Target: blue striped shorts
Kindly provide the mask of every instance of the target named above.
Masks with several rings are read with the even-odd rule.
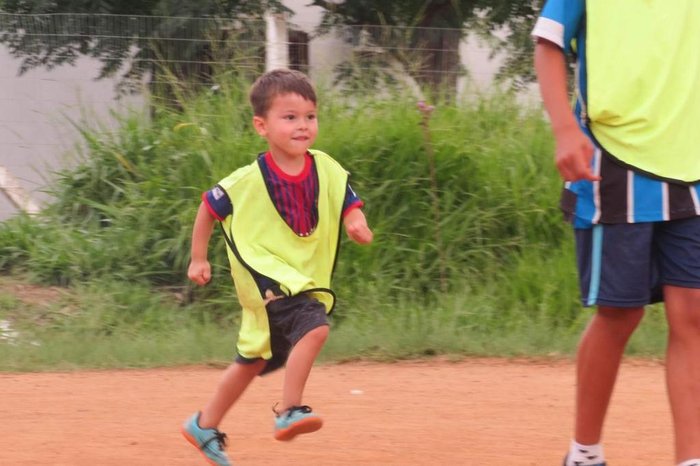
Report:
[[[628,224],[597,224],[591,228],[575,230],[577,261],[582,302],[584,306],[637,307],[663,300],[663,284],[689,288],[700,288],[700,216],[671,221]]]

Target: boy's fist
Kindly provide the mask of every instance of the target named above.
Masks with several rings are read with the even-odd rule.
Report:
[[[204,285],[210,281],[211,277],[211,267],[209,262],[205,260],[204,261],[198,260],[200,261],[192,261],[189,266],[188,271],[188,278],[200,286]]]
[[[370,244],[373,238],[373,234],[367,224],[366,219],[363,213],[358,207],[350,211],[344,218],[343,222],[347,233],[351,240],[352,240],[359,244]]]

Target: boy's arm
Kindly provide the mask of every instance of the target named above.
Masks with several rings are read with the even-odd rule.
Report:
[[[595,181],[601,179],[592,172],[590,163],[593,156],[594,147],[591,141],[579,126],[570,107],[567,86],[566,60],[562,49],[557,45],[547,40],[539,38],[535,48],[535,68],[545,109],[550,117],[551,124],[556,143],[555,162],[562,178],[567,181],[574,181],[583,179]]]
[[[201,202],[194,222],[191,245],[191,261],[188,270],[188,278],[199,285],[204,285],[210,281],[211,277],[211,266],[207,259],[208,245],[216,219],[210,212],[204,202]]]
[[[365,216],[360,208],[353,208],[345,214],[343,221],[346,231],[351,240],[352,240],[359,244],[370,244],[373,238],[373,233],[369,228]]]

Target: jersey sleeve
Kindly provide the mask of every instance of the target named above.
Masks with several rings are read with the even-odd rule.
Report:
[[[202,194],[202,199],[209,211],[217,220],[222,221],[228,216],[232,214],[233,210],[231,201],[225,190],[221,186],[217,185],[216,186]]]
[[[541,38],[549,41],[557,45],[563,49],[566,54],[572,51],[572,44],[579,30],[582,26],[585,16],[585,0],[547,0],[533,29],[532,34],[533,38]]]
[[[344,216],[348,213],[355,208],[360,208],[364,206],[363,201],[357,195],[352,188],[348,182],[346,189],[345,199],[344,199],[342,216]]]

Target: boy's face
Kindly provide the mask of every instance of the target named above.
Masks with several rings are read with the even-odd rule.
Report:
[[[318,125],[316,117],[316,105],[312,102],[295,93],[280,94],[274,98],[268,111],[265,116],[254,116],[253,122],[257,132],[268,141],[269,148],[273,155],[286,158],[292,158],[303,157],[316,138],[318,131]]]

